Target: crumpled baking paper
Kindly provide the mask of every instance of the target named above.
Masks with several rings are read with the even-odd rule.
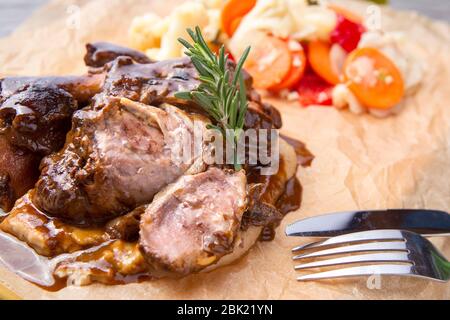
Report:
[[[396,12],[383,8],[382,19],[383,28],[390,30],[402,30],[420,46],[427,70],[421,86],[414,95],[404,100],[405,108],[399,115],[384,119],[378,119],[368,115],[360,116],[326,107],[301,108],[294,103],[270,99],[281,111],[284,122],[283,133],[304,141],[316,157],[311,167],[299,169],[298,175],[303,185],[303,203],[301,209],[288,215],[279,228],[274,241],[257,244],[237,263],[206,274],[197,274],[178,280],[167,280],[118,286],[93,285],[86,287],[69,287],[57,292],[46,292],[4,269],[0,268],[0,282],[22,298],[113,299],[424,299],[450,299],[450,285],[417,279],[385,276],[360,279],[335,280],[320,282],[297,282],[290,251],[291,247],[313,240],[302,238],[287,238],[284,234],[284,226],[301,218],[342,210],[397,208],[424,208],[450,210],[450,60],[450,26],[442,22],[435,22],[411,12]],[[168,0],[75,0],[68,1],[54,0],[37,12],[10,36],[0,40],[0,76],[25,75],[78,74],[85,72],[83,58],[85,42],[101,40],[126,45],[128,27],[133,17],[150,11],[165,15],[180,1]],[[450,241],[436,237],[433,242],[450,259]],[[361,2],[339,1],[362,13],[368,4]]]

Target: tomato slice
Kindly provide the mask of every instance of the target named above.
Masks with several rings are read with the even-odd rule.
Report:
[[[221,15],[222,30],[230,37],[231,37],[239,25],[241,20],[247,13],[251,11],[256,4],[256,0],[228,0],[222,10]]]
[[[332,92],[333,86],[328,83],[316,74],[311,70],[307,70],[304,75],[301,79],[296,89],[299,95],[299,101],[302,106],[306,107],[311,105],[315,105],[332,106]]]
[[[305,71],[306,63],[306,56],[304,50],[300,47],[301,48],[291,52],[292,58],[291,67],[288,73],[279,84],[277,84],[271,87],[270,90],[275,91],[280,91],[286,89],[290,89],[297,84],[302,77]]]
[[[364,105],[370,108],[381,109],[388,109],[394,106],[400,102],[404,94],[404,84],[402,76],[400,72],[394,63],[380,51],[374,48],[365,47],[367,48],[360,48],[352,52],[347,58],[344,67],[344,77],[349,88]]]
[[[365,27],[361,24],[354,22],[342,15],[338,13],[338,20],[337,24],[335,28],[330,35],[330,39],[331,43],[339,44],[342,48],[348,52],[350,52],[357,48],[359,42],[363,33],[366,31]]]
[[[253,78],[253,83],[256,89],[268,89],[280,83],[286,76],[290,70],[291,66],[291,54],[287,43],[281,39],[268,35],[254,37],[259,39],[251,43],[251,51],[244,65],[244,67],[250,74]]]
[[[308,59],[312,69],[321,77],[326,81],[331,84],[337,84],[340,82],[339,75],[336,74],[331,65],[330,56],[331,44],[323,41],[315,40],[317,41],[311,41],[308,46]]]

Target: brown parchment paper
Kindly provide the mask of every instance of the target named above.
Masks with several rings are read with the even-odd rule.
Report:
[[[298,175],[304,187],[303,202],[301,209],[288,215],[281,225],[273,242],[256,244],[245,257],[236,263],[207,274],[193,275],[180,280],[168,280],[120,286],[93,285],[86,287],[69,287],[54,293],[45,291],[23,280],[5,269],[0,268],[0,282],[23,298],[114,299],[401,299],[450,299],[450,285],[410,278],[382,277],[378,287],[369,290],[366,279],[297,283],[289,248],[313,239],[287,238],[284,234],[284,226],[300,218],[342,210],[396,208],[431,208],[450,211],[450,26],[441,22],[435,22],[411,12],[396,12],[383,8],[382,20],[383,28],[390,30],[403,30],[419,44],[427,69],[422,85],[415,95],[405,100],[405,108],[400,115],[384,119],[321,107],[301,108],[296,104],[278,100],[271,100],[280,110],[284,121],[283,133],[304,140],[316,157],[311,167],[299,169]],[[132,17],[151,11],[166,15],[180,1],[168,0],[74,0],[70,1],[54,0],[36,13],[10,36],[0,40],[0,75],[29,75],[78,74],[86,71],[82,60],[85,42],[101,40],[127,45],[127,31]],[[432,240],[450,259],[450,240],[438,238]],[[368,4],[362,2],[339,1],[363,13]]]

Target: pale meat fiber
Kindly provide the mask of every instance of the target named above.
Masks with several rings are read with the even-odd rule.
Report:
[[[186,274],[198,271],[206,267],[232,251],[242,217],[246,207],[246,178],[244,172],[229,173],[216,168],[210,168],[206,172],[191,176],[187,175],[180,178],[177,182],[163,190],[148,207],[142,217],[140,227],[140,245],[148,263],[155,269],[164,273]]]

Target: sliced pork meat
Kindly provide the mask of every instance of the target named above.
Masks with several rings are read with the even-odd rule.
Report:
[[[89,108],[78,111],[73,117],[73,126],[64,149],[44,159],[41,164],[41,175],[36,185],[36,192],[33,200],[39,208],[51,215],[62,218],[70,222],[83,225],[101,223],[130,211],[140,205],[149,203],[158,191],[185,173],[194,173],[202,171],[204,167],[201,155],[194,152],[194,123],[198,126],[198,130],[206,130],[207,119],[200,116],[192,116],[172,105],[164,105],[158,108],[136,103],[129,100],[112,98],[105,102],[106,104],[97,109]]]
[[[150,266],[157,271],[164,273],[183,275],[198,271],[216,262],[223,256],[231,252],[239,229],[242,216],[246,208],[246,177],[244,171],[236,172],[229,172],[214,168],[210,168],[205,172],[194,175],[187,175],[182,177],[175,183],[163,190],[147,208],[141,219],[140,228],[140,246],[143,253]]]

